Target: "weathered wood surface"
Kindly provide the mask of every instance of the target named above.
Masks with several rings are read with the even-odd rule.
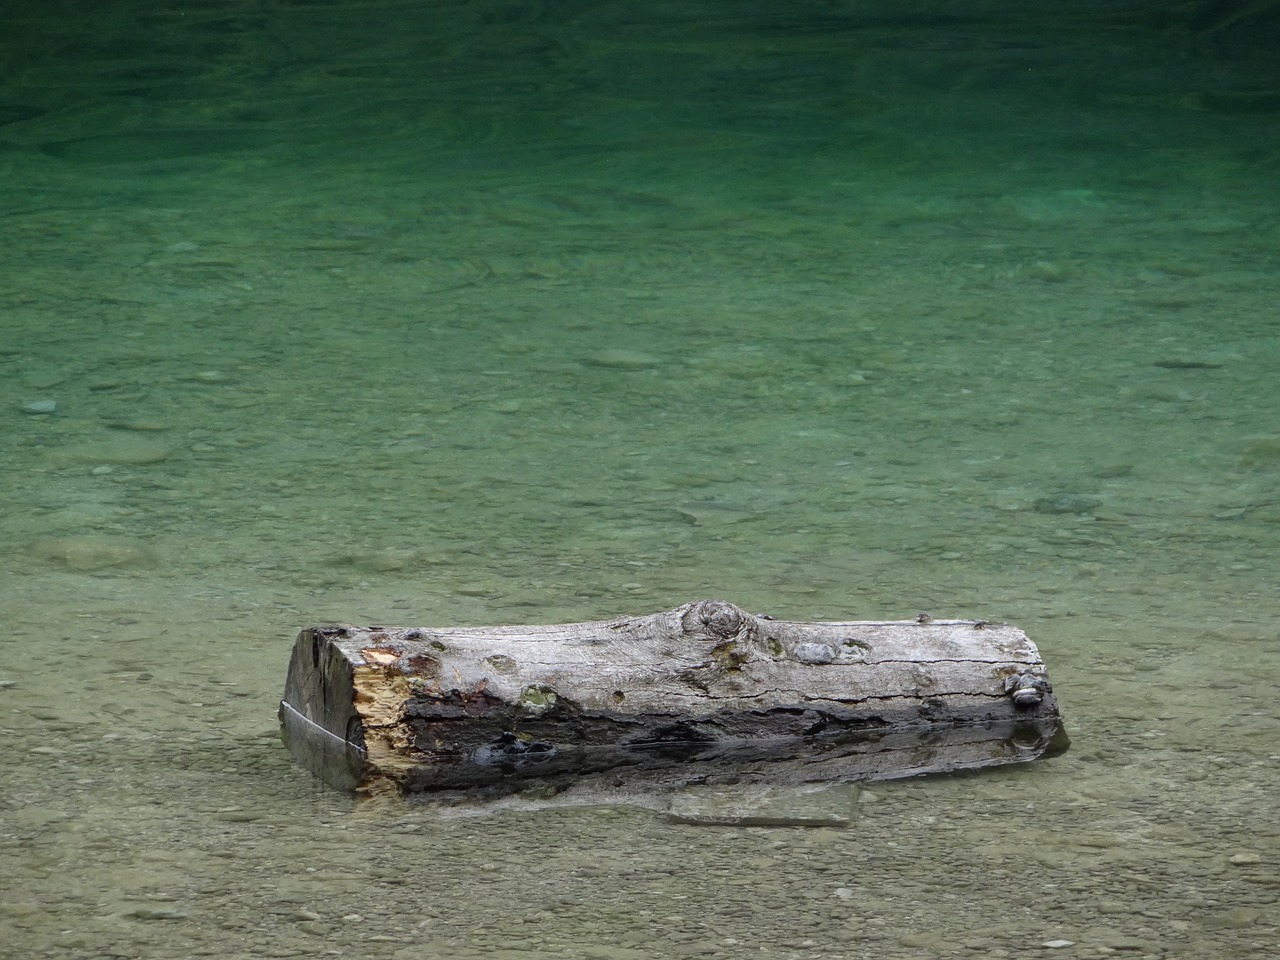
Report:
[[[530,776],[563,786],[574,779],[619,768],[652,786],[701,779],[807,782],[822,779],[875,779],[1020,761],[1063,748],[1061,721],[1043,661],[1024,631],[1008,624],[924,618],[899,622],[794,622],[754,616],[725,601],[701,600],[660,614],[577,624],[451,628],[322,627],[303,630],[295,644],[280,713],[285,740],[297,761],[333,785],[369,794],[469,789],[492,795],[515,790]]]

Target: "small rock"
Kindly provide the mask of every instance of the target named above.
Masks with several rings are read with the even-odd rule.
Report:
[[[931,931],[918,931],[902,934],[897,939],[897,944],[908,948],[925,949],[935,947],[939,944],[940,938],[937,934]]]
[[[418,550],[408,548],[387,547],[342,558],[340,562],[348,563],[364,573],[387,573],[411,569],[423,564],[426,560]]]
[[[129,418],[131,419],[112,420],[106,421],[104,425],[112,429],[139,432],[162,432],[171,429],[171,425],[167,421],[143,418]]]
[[[1237,853],[1229,858],[1229,862],[1234,865],[1250,865],[1262,863],[1262,858],[1260,854],[1252,852]]]
[[[123,916],[144,920],[175,920],[187,918],[188,914],[184,911],[176,909],[140,907],[126,912]]]
[[[1246,446],[1242,453],[1240,462],[1242,467],[1250,468],[1269,465],[1280,461],[1280,437],[1264,437],[1253,441]]]
[[[142,542],[124,538],[84,536],[80,537],[56,537],[42,538],[29,545],[28,552],[32,557],[62,566],[71,571],[90,573],[110,568],[150,569],[159,566],[159,558],[151,548]]]
[[[1200,370],[1219,369],[1224,365],[1219,362],[1189,358],[1167,358],[1154,361],[1154,366],[1166,369],[1181,370]]]
[[[1070,278],[1072,271],[1068,266],[1053,261],[1041,260],[1031,264],[1028,268],[1028,275],[1044,282],[1062,282]]]
[[[1262,916],[1262,911],[1254,907],[1240,906],[1207,918],[1203,921],[1206,928],[1211,929],[1244,929],[1255,925]]]
[[[655,368],[661,366],[662,360],[657,356],[639,351],[624,349],[609,349],[594,354],[585,358],[588,364],[601,367],[624,370],[641,370]]]
[[[23,412],[29,415],[46,415],[54,413],[57,408],[56,400],[48,399],[43,399],[26,403],[22,408]]]
[[[48,457],[56,464],[135,465],[161,462],[169,456],[169,445],[150,439],[124,434],[105,440],[83,442],[51,450]]]
[[[1065,493],[1054,496],[1040,498],[1034,501],[1033,508],[1036,513],[1055,515],[1088,513],[1102,504],[1101,500],[1091,496],[1069,493]]]
[[[1074,945],[1074,941],[1063,939],[1056,939],[1044,942],[1041,946],[1046,948],[1053,949],[1063,948]]]
[[[1160,951],[1158,943],[1141,937],[1136,937],[1117,935],[1106,938],[1105,945],[1113,951],[1138,951],[1148,954],[1158,954]]]

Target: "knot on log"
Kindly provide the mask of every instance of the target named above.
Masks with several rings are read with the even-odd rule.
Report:
[[[1024,708],[1038,706],[1043,700],[1046,694],[1052,692],[1052,686],[1047,679],[1028,671],[1020,674],[1007,677],[1004,683],[1005,692],[1010,695],[1017,707]]]
[[[722,641],[734,639],[750,632],[755,622],[753,617],[740,608],[726,601],[709,599],[704,599],[691,604],[681,618],[682,629],[687,634],[698,635],[707,640]]]

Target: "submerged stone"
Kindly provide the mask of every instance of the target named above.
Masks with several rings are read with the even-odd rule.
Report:
[[[110,568],[149,569],[159,566],[159,556],[143,542],[122,538],[82,536],[78,537],[50,537],[37,540],[28,547],[28,553],[34,558],[47,561],[77,572],[94,572]]]

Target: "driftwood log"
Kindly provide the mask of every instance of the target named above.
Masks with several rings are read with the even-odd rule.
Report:
[[[610,792],[628,783],[664,787],[692,783],[790,783],[887,778],[1029,760],[1063,750],[1067,743],[1043,660],[1022,629],[1007,624],[926,617],[900,622],[793,622],[752,615],[725,601],[701,600],[656,615],[563,625],[456,628],[316,627],[303,630],[295,641],[280,713],[283,737],[296,761],[334,786],[370,795],[450,790],[492,797],[527,788],[531,779],[555,792],[591,777]]]

